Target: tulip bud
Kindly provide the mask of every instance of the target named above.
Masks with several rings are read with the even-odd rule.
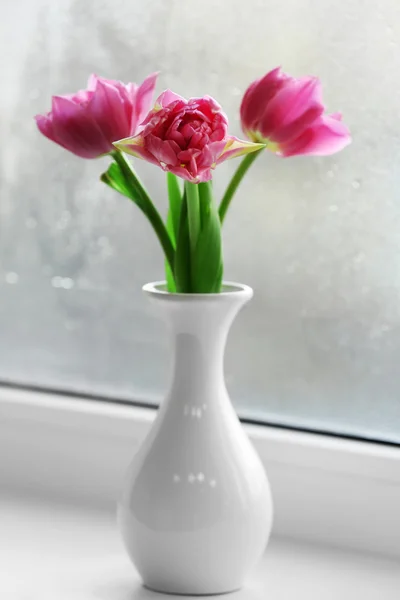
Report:
[[[51,140],[77,155],[84,158],[94,158],[114,151],[113,142],[124,137],[135,134],[141,121],[143,120],[151,105],[157,74],[152,74],[146,78],[140,86],[130,83],[126,85],[118,81],[104,79],[93,75],[89,79],[87,89],[68,96],[53,96],[52,101],[52,109],[48,114],[35,116],[37,125],[42,134]]]
[[[282,72],[279,67],[268,73],[262,78],[253,82],[245,92],[240,109],[242,127],[245,133],[252,141],[265,143],[269,150],[283,156],[304,155],[321,155],[332,154],[342,149],[351,141],[348,129],[341,121],[340,114],[324,115],[324,107],[320,82],[317,78],[307,77],[296,79]]]

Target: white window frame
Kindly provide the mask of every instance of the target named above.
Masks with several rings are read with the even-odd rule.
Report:
[[[400,448],[374,443],[348,440],[325,435],[304,433],[265,426],[244,424],[265,466],[271,485],[275,505],[274,534],[301,540],[400,557]],[[67,396],[8,388],[0,388],[0,487],[7,492],[38,496],[89,505],[97,509],[114,510],[125,469],[147,433],[155,416],[156,410]]]

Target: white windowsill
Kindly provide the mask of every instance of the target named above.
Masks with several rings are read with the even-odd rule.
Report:
[[[112,516],[107,512],[45,502],[29,502],[13,498],[3,499],[0,503],[0,562],[2,569],[0,580],[0,597],[9,600],[158,600],[164,596],[142,588],[139,578],[123,550]],[[395,600],[400,586],[399,564],[395,561],[284,540],[273,539],[260,564],[241,591],[228,596],[234,600]]]
[[[154,417],[152,410],[4,389],[0,391],[0,565],[0,597],[9,600],[54,600],[150,600],[161,597],[143,589],[123,550],[114,521],[114,507],[125,468],[147,432]],[[275,505],[274,537],[263,560],[243,591],[231,597],[237,600],[264,600],[268,590],[268,600],[314,599],[345,600],[394,599],[400,587],[400,520],[398,514],[400,503],[400,449],[254,426],[248,426],[247,430],[263,460],[270,479]]]

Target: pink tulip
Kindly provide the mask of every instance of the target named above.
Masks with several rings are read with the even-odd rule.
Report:
[[[216,165],[228,159],[260,149],[265,145],[243,141],[227,134],[228,121],[219,104],[212,98],[208,96],[186,100],[168,89],[160,95],[154,108],[142,123],[143,128],[138,135],[121,140],[114,144],[118,149],[158,165],[165,171],[170,171],[180,177],[193,183],[205,182],[211,179],[213,170]]]
[[[338,113],[331,115],[324,115],[325,108],[322,99],[321,83],[317,78],[307,77],[297,79],[282,73],[281,68],[276,68],[260,79],[252,83],[245,92],[242,102],[240,112],[243,130],[251,140],[265,143],[268,149],[282,156],[305,155],[327,155],[335,153],[349,144],[351,140],[348,129],[341,121],[341,117]]]
[[[42,134],[66,149],[83,158],[94,158],[115,150],[112,142],[136,133],[139,125],[149,110],[151,105],[157,74],[150,74],[140,86],[130,83],[126,85],[118,81],[105,79],[92,75],[89,79],[87,89],[79,91],[75,94],[64,96],[52,96],[52,110],[45,115],[39,115],[35,117],[37,125]]]

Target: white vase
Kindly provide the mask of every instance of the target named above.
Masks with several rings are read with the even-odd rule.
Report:
[[[262,463],[243,429],[231,404],[224,382],[223,359],[227,334],[238,311],[253,296],[252,288],[237,284],[225,284],[221,294],[169,294],[162,283],[152,283],[143,288],[169,325],[174,365],[171,386],[148,437],[130,465],[118,511],[119,526],[128,552],[147,587],[160,592],[193,595],[220,594],[240,589],[245,577],[264,551],[272,524],[272,503],[269,485]]]

